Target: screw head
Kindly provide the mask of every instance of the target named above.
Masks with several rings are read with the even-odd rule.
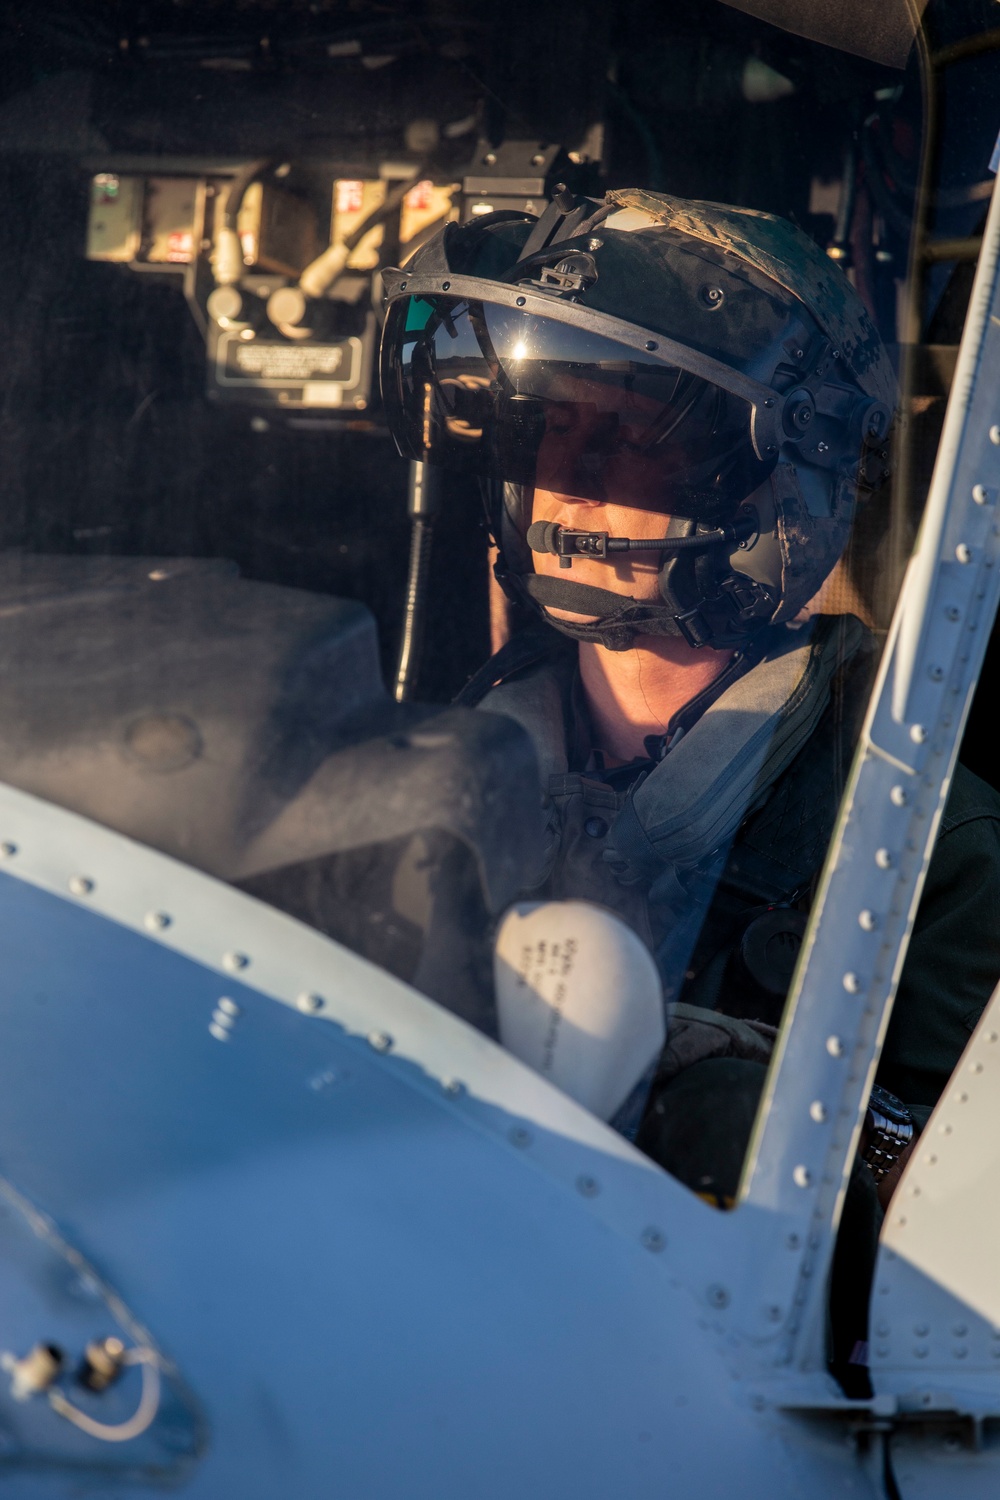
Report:
[[[386,1053],[391,1050],[393,1043],[393,1038],[388,1033],[376,1030],[369,1033],[367,1039],[370,1046],[379,1053]]]
[[[797,1164],[793,1170],[793,1180],[796,1186],[803,1188],[809,1187],[811,1183],[811,1175],[808,1168],[803,1164]]]
[[[323,1009],[324,1001],[320,995],[313,992],[303,991],[296,997],[296,1006],[302,1012],[308,1014],[314,1014]]]
[[[518,296],[515,300],[515,305],[519,307],[523,307],[526,303],[526,298],[523,296]]]
[[[666,1238],[660,1230],[653,1226],[649,1226],[641,1232],[640,1241],[644,1248],[653,1253],[661,1253],[666,1245]]]
[[[91,878],[80,875],[73,875],[68,882],[68,888],[73,895],[80,896],[84,896],[90,894],[94,889],[95,883]]]
[[[828,1053],[831,1057],[838,1058],[842,1056],[844,1051],[842,1040],[837,1035],[832,1035],[827,1038],[825,1046]]]
[[[532,1136],[530,1131],[522,1126],[513,1126],[509,1132],[509,1139],[515,1146],[521,1149],[527,1148],[532,1143]]]
[[[816,1123],[823,1123],[827,1118],[827,1111],[825,1106],[822,1101],[814,1100],[810,1105],[809,1110],[810,1118]]]
[[[222,962],[224,968],[231,972],[238,972],[244,969],[249,965],[250,961],[249,957],[245,954],[233,950],[224,954]]]
[[[14,843],[10,841],[4,841],[0,843],[0,857],[5,858],[10,858],[17,854],[18,850],[18,846]]]
[[[722,1309],[728,1306],[730,1301],[730,1295],[727,1289],[720,1284],[711,1284],[707,1290],[707,1300],[711,1306],[718,1309]]]
[[[597,1195],[599,1191],[599,1185],[594,1177],[587,1175],[580,1175],[576,1181],[576,1186],[581,1195],[587,1197],[593,1197]]]
[[[144,916],[143,925],[150,932],[162,931],[171,925],[171,918],[168,914],[161,911],[150,911]]]

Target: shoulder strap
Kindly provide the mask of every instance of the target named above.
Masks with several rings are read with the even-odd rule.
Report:
[[[834,681],[829,704],[808,743],[775,784],[765,804],[746,820],[736,837],[720,883],[748,905],[782,903],[798,899],[812,885],[825,857],[867,702],[868,689],[877,657],[873,649],[863,649],[841,669]]]
[[[490,691],[520,672],[545,660],[564,649],[563,638],[550,628],[539,626],[520,631],[509,639],[486,663],[476,671],[453,700],[456,705],[473,708],[478,706]]]

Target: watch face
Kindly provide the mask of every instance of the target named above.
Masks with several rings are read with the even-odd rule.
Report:
[[[877,1110],[893,1123],[907,1124],[912,1123],[912,1117],[908,1108],[899,1098],[877,1084],[872,1090],[868,1106]]]

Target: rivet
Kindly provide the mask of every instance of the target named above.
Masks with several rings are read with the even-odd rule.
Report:
[[[155,911],[151,911],[146,914],[143,920],[143,924],[146,929],[151,932],[162,931],[171,925],[171,917],[166,913]]]
[[[5,858],[10,858],[17,854],[18,850],[18,846],[14,843],[10,841],[4,841],[0,843],[0,857]]]
[[[730,1301],[730,1296],[728,1290],[720,1284],[715,1283],[709,1286],[706,1293],[709,1304],[714,1307],[720,1309],[727,1307]]]
[[[878,1357],[883,1358],[887,1357],[889,1353],[888,1346],[880,1345],[876,1349],[876,1353]]]
[[[1000,1033],[994,1031],[987,1035],[986,1040],[991,1043],[996,1043],[1000,1038]]]
[[[599,1191],[599,1184],[593,1177],[586,1175],[580,1175],[576,1181],[576,1186],[581,1195],[588,1197],[593,1197],[597,1195]]]
[[[968,1102],[969,1096],[967,1092],[961,1092],[954,1096],[957,1100],[957,1102],[963,1103]]]
[[[954,1358],[960,1360],[966,1358],[968,1352],[967,1348],[963,1346],[959,1346],[954,1349],[953,1354]]]
[[[826,1041],[826,1050],[831,1057],[838,1058],[843,1055],[843,1044],[840,1038],[835,1035],[830,1035]]]
[[[994,497],[994,494],[982,484],[978,484],[973,487],[972,496],[976,504],[983,505],[990,503]]]
[[[909,731],[909,736],[912,742],[916,744],[921,744],[925,742],[927,738],[927,730],[922,724],[913,724]]]
[[[526,302],[526,298],[522,296],[518,296],[515,300],[515,305],[519,307],[523,307]]]
[[[919,1345],[914,1348],[914,1354],[916,1358],[922,1359],[926,1357],[928,1353],[927,1347],[923,1345]]]
[[[451,1097],[456,1097],[460,1095],[464,1092],[464,1084],[457,1078],[448,1077],[441,1080],[441,1086],[443,1091]]]
[[[446,280],[442,284],[442,290],[446,291],[450,290],[451,282]]]
[[[983,1071],[983,1064],[979,1061],[974,1061],[969,1064],[969,1070],[971,1073],[978,1074]]]
[[[235,1023],[235,1017],[217,1007],[214,1011],[212,1017],[212,1023],[217,1026],[228,1031],[231,1030]]]
[[[862,929],[867,932],[871,932],[875,930],[877,926],[877,916],[869,909],[864,909],[859,913],[858,920],[859,924]]]
[[[782,1314],[782,1310],[780,1306],[776,1305],[771,1305],[766,1310],[766,1317],[768,1321],[776,1323],[781,1321]]]
[[[240,1006],[229,997],[221,997],[217,1003],[217,1008],[225,1014],[229,1016],[235,1017],[240,1014]]]
[[[809,1107],[809,1113],[812,1120],[817,1123],[823,1123],[827,1118],[827,1111],[825,1105],[820,1100],[814,1100]]]
[[[509,1132],[509,1138],[512,1143],[519,1148],[523,1149],[529,1146],[532,1141],[532,1136],[530,1131],[524,1127],[520,1126],[513,1126]]]
[[[651,352],[656,350],[658,347],[657,341],[650,340],[645,343],[646,350]]]
[[[405,280],[400,282],[399,287],[400,292],[406,289],[408,283]]]
[[[849,971],[843,976],[842,983],[845,990],[851,994],[856,994],[860,992],[862,988],[862,983],[858,975],[854,971]]]
[[[323,997],[313,992],[303,991],[296,998],[296,1007],[302,1012],[308,1014],[314,1014],[322,1010],[324,1003]]]
[[[953,1326],[952,1332],[953,1336],[960,1339],[966,1337],[968,1330],[967,1326],[963,1323],[959,1323]]]
[[[224,954],[222,961],[224,968],[231,972],[238,972],[246,968],[249,964],[250,960],[248,956],[242,953],[234,951],[231,951]]]
[[[876,1332],[879,1337],[887,1337],[890,1332],[890,1327],[888,1323],[883,1321],[876,1326]]]
[[[928,667],[928,676],[932,681],[939,682],[944,678],[944,670],[939,664],[933,664]]]
[[[388,1033],[376,1030],[369,1033],[367,1037],[367,1041],[372,1048],[378,1052],[385,1053],[392,1049],[393,1039]]]
[[[320,1092],[328,1088],[337,1082],[338,1075],[334,1069],[326,1069],[312,1077],[309,1081],[309,1086],[313,1091]]]
[[[758,1412],[764,1412],[767,1408],[767,1399],[760,1395],[755,1395],[751,1401],[752,1408]],[[780,1317],[780,1309],[779,1314]]]
[[[932,1153],[927,1153],[923,1158],[924,1163],[927,1165],[933,1165],[937,1164],[938,1158],[936,1154]]]
[[[903,807],[907,805],[908,799],[907,793],[904,787],[897,784],[890,790],[890,800],[896,807]]]
[[[799,1235],[793,1232],[786,1237],[786,1247],[794,1252],[800,1248],[801,1242]]]
[[[956,559],[961,564],[967,564],[971,561],[972,555],[970,547],[965,543],[960,543],[956,546],[955,553]]]
[[[792,1174],[795,1185],[801,1188],[807,1188],[811,1182],[811,1175],[808,1168],[804,1164],[800,1164],[795,1166]]]
[[[956,606],[947,606],[944,612],[947,619],[952,622],[957,622],[961,617],[961,610]]]
[[[995,445],[1000,445],[1000,426],[996,425],[992,425],[989,430],[989,437],[991,442]]]
[[[94,881],[87,877],[80,875],[75,875],[68,880],[68,888],[72,894],[79,896],[84,896],[92,892],[94,888]]]
[[[875,862],[878,867],[884,870],[892,869],[893,863],[893,859],[889,850],[885,848],[880,848],[876,851],[875,858]]]
[[[226,1042],[230,1040],[230,1032],[224,1027],[213,1021],[208,1028],[211,1035],[217,1040],[222,1042]]]
[[[640,1241],[644,1248],[654,1253],[662,1252],[666,1245],[666,1238],[660,1230],[653,1226],[649,1226],[641,1232]]]

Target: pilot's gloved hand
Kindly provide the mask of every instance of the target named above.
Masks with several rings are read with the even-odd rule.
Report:
[[[696,1006],[679,1003],[672,1007],[669,1018],[667,1039],[657,1068],[654,1086],[663,1086],[684,1069],[698,1062],[713,1058],[731,1058],[762,1064],[769,1062],[777,1029],[760,1021],[739,1019]]]

